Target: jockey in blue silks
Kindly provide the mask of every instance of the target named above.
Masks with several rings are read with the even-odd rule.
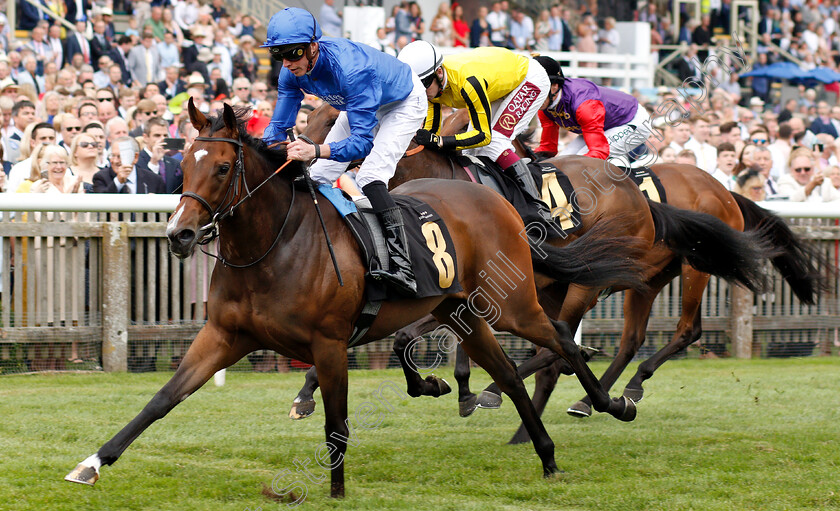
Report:
[[[322,37],[321,29],[312,14],[301,8],[287,8],[272,16],[267,29],[267,41],[261,46],[269,48],[272,58],[284,64],[278,79],[278,99],[273,117],[263,136],[267,142],[283,141],[286,137],[286,129],[294,126],[304,93],[313,94],[342,112],[321,146],[299,138],[287,146],[288,158],[301,161],[317,159],[310,169],[312,178],[319,183],[333,183],[344,171],[349,161],[365,158],[357,176],[357,183],[375,210],[382,224],[391,261],[390,271],[376,270],[371,274],[407,295],[416,294],[416,284],[412,270],[402,216],[387,189],[387,183],[394,175],[396,166],[426,116],[427,106],[425,88],[409,66],[386,54],[366,45],[339,38]]]

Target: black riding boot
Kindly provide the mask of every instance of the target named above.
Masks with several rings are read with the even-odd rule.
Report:
[[[376,182],[365,186],[363,190],[366,196],[371,200],[371,204],[378,216],[382,226],[390,261],[389,271],[381,270],[370,271],[371,276],[384,282],[404,295],[409,296],[415,296],[417,291],[415,277],[412,270],[410,257],[403,219],[400,210],[393,201],[383,183]],[[382,208],[383,204],[392,206]]]
[[[528,198],[536,205],[539,215],[544,222],[552,222],[552,218],[550,210],[543,200],[530,171],[523,160],[519,160],[504,170],[514,177]]]

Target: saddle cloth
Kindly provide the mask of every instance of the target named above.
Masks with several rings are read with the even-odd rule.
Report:
[[[402,212],[408,244],[408,248],[417,285],[417,299],[463,291],[457,275],[457,258],[454,248],[454,243],[442,218],[427,204],[415,198],[401,195],[392,195]],[[318,187],[319,192],[336,207],[356,239],[362,251],[362,256],[368,270],[382,268],[387,270],[390,262],[380,222],[371,208],[367,198],[362,197],[354,201],[340,189],[323,184]],[[366,298],[370,303],[404,298],[378,280],[366,276]]]
[[[531,162],[528,167],[541,194],[543,200],[550,208],[554,222],[554,229],[548,229],[548,238],[565,237],[577,231],[582,225],[580,212],[572,203],[574,188],[567,176],[554,165],[544,162],[535,163]],[[455,157],[456,163],[462,166],[475,181],[490,187],[507,199],[514,207],[527,225],[533,222],[542,222],[535,204],[525,194],[514,178],[505,173],[495,162],[488,158],[459,155]]]
[[[667,202],[666,192],[660,180],[651,169],[647,167],[633,168],[621,168],[629,175],[630,179],[637,185],[647,198],[654,202],[665,203]]]

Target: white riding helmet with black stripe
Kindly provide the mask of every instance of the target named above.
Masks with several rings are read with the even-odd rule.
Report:
[[[424,87],[428,87],[432,82],[435,76],[435,72],[442,64],[443,56],[439,49],[427,41],[419,40],[406,45],[400,52],[398,56],[399,60],[409,65],[414,73],[418,75],[422,82]]]

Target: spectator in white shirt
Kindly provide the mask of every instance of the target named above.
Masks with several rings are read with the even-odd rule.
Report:
[[[672,138],[670,145],[678,155],[682,150],[686,149],[685,145],[689,140],[691,136],[691,128],[687,121],[683,121],[675,125],[671,128]]]
[[[792,144],[792,129],[790,123],[784,122],[779,125],[778,135],[775,141],[767,147],[770,150],[773,162],[771,170],[771,175],[774,179],[778,179],[785,173],[791,150]]]
[[[507,13],[503,11],[500,2],[493,2],[491,11],[487,16],[487,21],[491,29],[490,39],[492,44],[496,46],[506,46],[507,32],[507,28],[509,17]]]
[[[727,190],[732,190],[734,185],[733,175],[732,174],[737,162],[737,155],[734,147],[731,143],[725,142],[719,145],[716,150],[717,155],[716,160],[716,167],[711,173],[713,177],[723,184]]]
[[[698,115],[691,117],[691,132],[694,135],[684,144],[684,148],[692,150],[695,154],[698,167],[710,173],[712,172],[716,165],[717,151],[714,146],[708,143],[710,130],[708,118]]]
[[[780,195],[787,196],[790,201],[799,202],[827,202],[840,200],[840,192],[832,184],[830,180],[826,180],[823,172],[818,169],[813,153],[808,148],[800,148],[792,151],[789,164],[790,174],[781,177],[778,184]]]

